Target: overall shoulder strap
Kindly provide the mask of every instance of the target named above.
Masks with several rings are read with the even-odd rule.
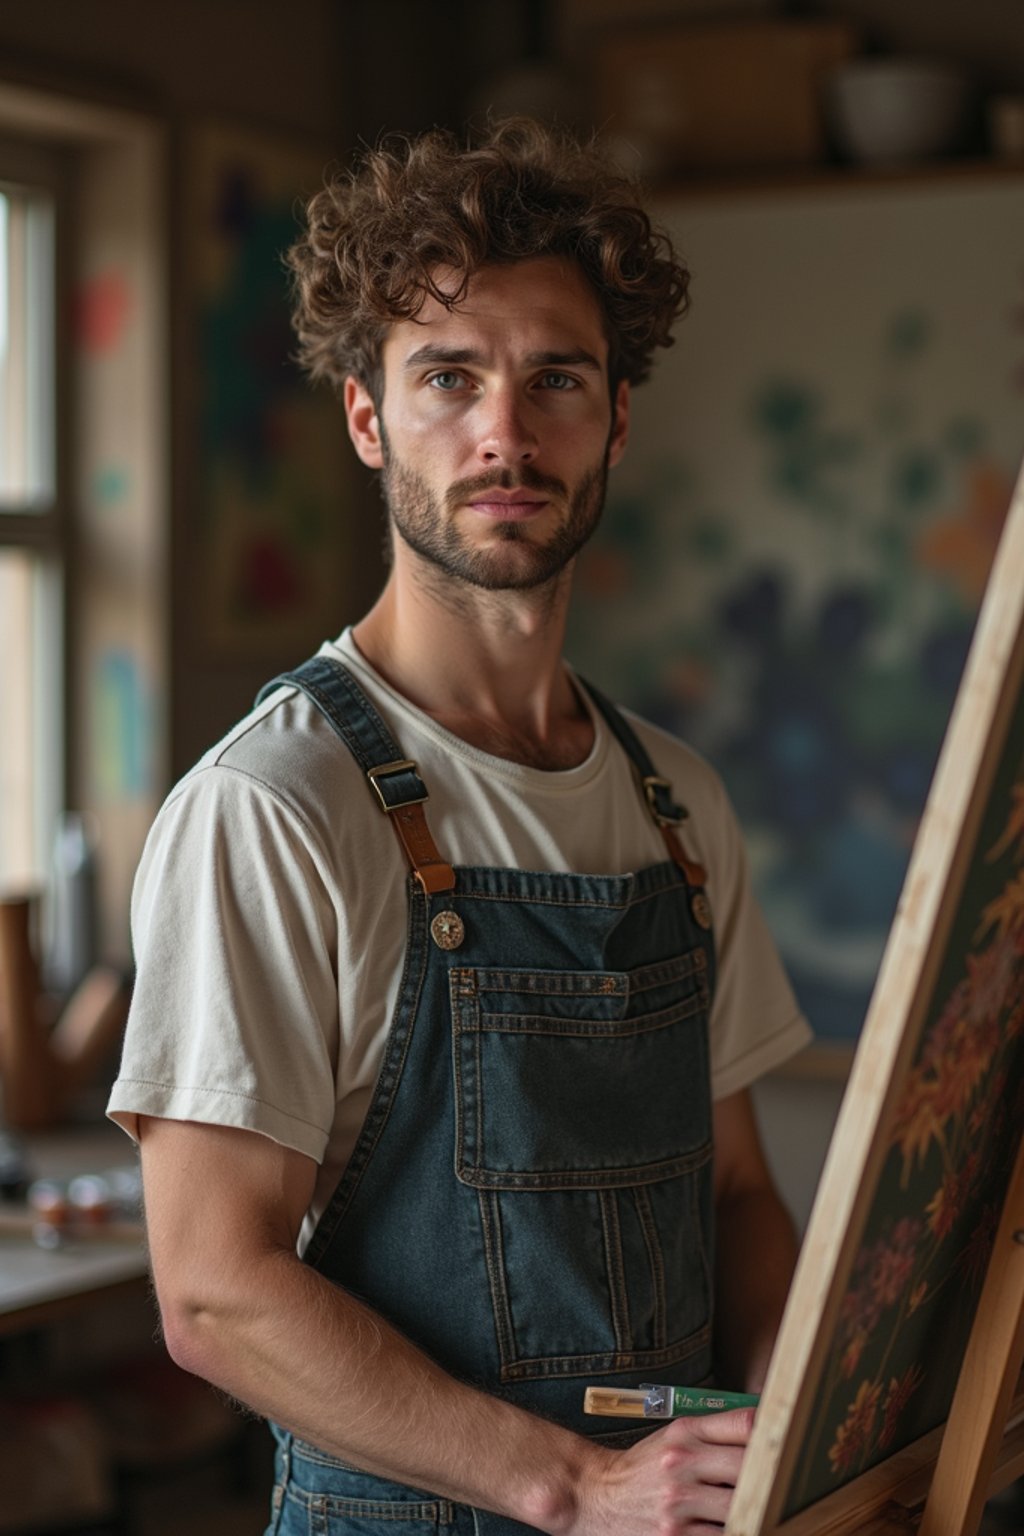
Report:
[[[392,734],[350,670],[333,658],[318,655],[267,682],[256,697],[257,705],[279,686],[297,686],[318,708],[358,762],[381,810],[389,816],[418,883],[428,893],[454,889],[455,879],[451,866],[441,857],[429,830],[423,808],[429,794],[414,761],[403,758]]]
[[[597,688],[580,677],[580,682],[632,762],[646,810],[659,828],[671,858],[683,872],[689,885],[701,888],[706,882],[706,871],[698,864],[687,857],[676,831],[689,820],[689,811],[674,801],[670,782],[659,776],[642,742],[621,713]]]

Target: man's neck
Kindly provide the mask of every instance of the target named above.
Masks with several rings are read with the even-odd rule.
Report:
[[[571,579],[568,569],[549,588],[526,592],[490,592],[467,586],[432,590],[430,583],[410,583],[394,570],[377,603],[352,632],[363,655],[396,690],[454,734],[490,754],[542,769],[564,769],[581,763],[592,748],[593,727],[561,658]]]

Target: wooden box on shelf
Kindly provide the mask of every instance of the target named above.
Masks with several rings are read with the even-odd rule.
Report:
[[[858,43],[854,29],[839,21],[763,21],[656,26],[609,31],[597,42],[594,58],[594,117],[615,140],[634,145],[649,171],[668,176],[673,172],[816,164],[825,157],[826,143],[821,101],[823,81],[830,71],[853,54]]]

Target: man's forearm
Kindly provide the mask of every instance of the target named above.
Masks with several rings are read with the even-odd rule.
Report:
[[[452,1378],[366,1306],[284,1252],[265,1254],[240,1277],[204,1302],[164,1308],[169,1349],[179,1363],[323,1449],[376,1474],[482,1507],[556,1534],[573,1529],[579,1487],[614,1457],[585,1439]]]

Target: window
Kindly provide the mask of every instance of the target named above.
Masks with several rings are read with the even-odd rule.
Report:
[[[119,965],[127,962],[129,891],[146,832],[166,787],[169,620],[167,540],[170,524],[167,228],[167,133],[162,120],[62,94],[53,95],[0,79],[0,178],[4,223],[1,292],[5,339],[0,358],[0,750],[0,888],[46,890],[59,813],[67,809],[86,818],[96,851],[97,951]],[[58,903],[44,904],[40,949],[49,958]]]
[[[64,785],[61,721],[63,714],[63,590],[65,565],[58,494],[56,305],[57,275],[58,167],[56,161],[17,146],[0,146],[0,658],[0,891],[38,888],[45,872]]]

